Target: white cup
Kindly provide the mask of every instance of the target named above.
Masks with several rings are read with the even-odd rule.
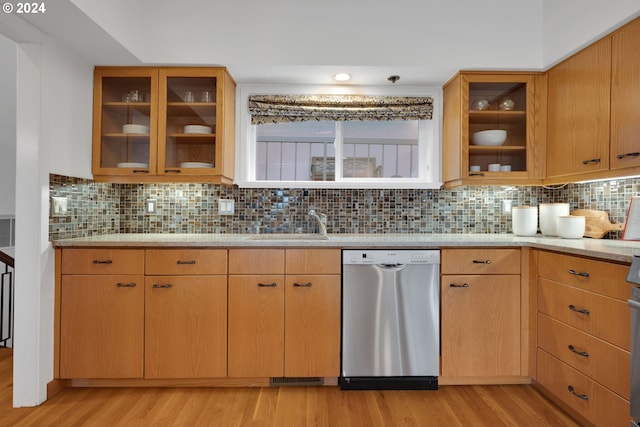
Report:
[[[488,169],[488,171],[493,172],[499,172],[501,167],[501,165],[499,164],[489,164]]]
[[[511,171],[511,165],[501,165],[500,167],[500,171],[503,172],[507,172]]]
[[[537,207],[528,206],[512,207],[512,227],[514,235],[521,236],[533,236],[537,234],[538,216],[538,211]]]
[[[479,172],[481,169],[479,165],[473,165],[471,166],[470,167],[470,171],[473,172]]]

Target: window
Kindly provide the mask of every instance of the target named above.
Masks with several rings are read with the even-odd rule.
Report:
[[[436,107],[431,120],[318,120],[251,124],[247,98],[252,93],[265,93],[265,89],[239,87],[241,111],[239,115],[238,172],[236,182],[240,187],[371,188],[437,188],[441,187],[440,166],[441,159],[438,141],[439,120]],[[291,88],[286,89],[275,93],[290,93]]]

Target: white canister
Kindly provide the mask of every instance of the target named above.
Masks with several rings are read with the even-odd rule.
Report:
[[[541,233],[547,236],[557,236],[557,216],[568,216],[570,212],[570,207],[568,203],[544,203],[539,205],[540,211],[540,229]]]
[[[527,206],[512,207],[512,224],[513,234],[519,236],[533,236],[537,234],[538,218],[538,211],[537,207]]]
[[[557,230],[558,234],[561,238],[570,239],[577,239],[582,238],[585,232],[586,224],[586,220],[585,216],[570,216],[559,216],[556,218],[557,224]]]

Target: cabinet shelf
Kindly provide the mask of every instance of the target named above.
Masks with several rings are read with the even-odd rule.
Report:
[[[176,133],[167,134],[169,138],[175,138],[178,142],[201,143],[211,143],[211,140],[215,140],[215,133],[207,134],[192,134]]]
[[[149,102],[103,102],[103,108],[108,109],[128,109],[130,108],[138,111],[147,113],[150,111],[151,105]]]
[[[480,111],[469,111],[469,122],[475,124],[482,124],[517,123],[523,122],[526,118],[526,111],[507,111],[485,110]]]
[[[486,154],[494,152],[505,152],[503,153],[512,152],[525,152],[527,147],[521,146],[478,146],[470,145],[469,150],[471,154]]]
[[[102,137],[109,138],[113,138],[126,139],[130,138],[138,140],[143,139],[148,139],[150,136],[150,134],[142,134],[122,133],[105,133]]]
[[[176,116],[214,116],[216,111],[216,102],[194,102],[190,103],[180,102],[169,102],[167,105],[167,111],[169,115]]]

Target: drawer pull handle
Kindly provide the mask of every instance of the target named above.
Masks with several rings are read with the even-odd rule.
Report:
[[[148,174],[149,172],[149,170],[135,169],[132,171],[135,175],[135,173],[141,173]]]
[[[181,173],[181,170],[177,169],[165,169],[164,172],[167,173]]]
[[[469,177],[473,177],[476,176],[480,177],[484,177],[486,175],[483,173],[469,173]]]
[[[568,349],[572,352],[580,356],[585,357],[589,357],[589,356],[588,352],[584,351],[577,351],[573,345],[568,345]]]
[[[457,288],[468,288],[469,286],[469,284],[468,283],[460,284],[451,283],[450,286],[450,287]]]
[[[192,265],[196,264],[196,261],[194,260],[184,261],[178,260],[177,263],[179,265]]]
[[[589,315],[590,313],[588,309],[579,309],[574,305],[572,304],[568,306],[569,309],[578,313],[582,314]]]
[[[117,287],[124,288],[132,288],[136,286],[136,283],[117,283]]]
[[[584,277],[589,277],[590,275],[589,273],[585,272],[578,272],[572,269],[568,270],[568,271],[570,274],[579,276]]]
[[[111,260],[93,260],[93,264],[111,264],[114,262]]]
[[[167,284],[154,284],[152,287],[156,289],[164,289],[171,288],[173,285],[169,283]]]
[[[627,153],[616,155],[617,159],[622,159],[626,157],[636,157],[640,156],[640,152],[630,152],[632,153]]]
[[[473,260],[472,262],[475,264],[491,264],[491,260]]]
[[[272,283],[258,283],[258,286],[261,287],[275,287],[278,285],[274,282]]]
[[[312,287],[312,283],[310,282],[308,283],[294,283],[293,286],[296,287]]]
[[[594,164],[598,164],[602,161],[601,160],[600,158],[595,158],[597,159],[593,159],[583,160],[582,163],[583,165]]]
[[[571,385],[568,386],[568,391],[572,394],[581,399],[585,400],[589,400],[589,398],[587,395],[581,394],[577,394],[575,391],[574,387]]]

